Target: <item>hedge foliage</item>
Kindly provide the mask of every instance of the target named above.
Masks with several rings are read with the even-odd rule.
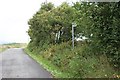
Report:
[[[120,41],[120,4],[119,2],[113,3],[96,3],[98,4],[92,3],[83,3],[77,2],[72,5],[74,6],[69,5],[66,3],[61,4],[60,6],[56,7],[51,3],[43,3],[41,6],[40,10],[29,20],[28,25],[29,23],[29,28],[28,33],[31,39],[31,40],[28,47],[31,51],[38,50],[45,50],[45,49],[50,47],[51,44],[57,44],[55,43],[61,44],[62,42],[66,42],[71,40],[71,27],[73,22],[74,22],[78,25],[77,26],[75,30],[75,36],[79,35],[81,33],[88,38],[89,42],[90,43],[88,43],[93,53],[94,53],[97,55],[106,54],[110,62],[112,62],[113,66],[118,68],[120,65]],[[60,32],[59,38],[58,36],[56,39],[56,36],[59,32]]]
[[[93,51],[99,55],[100,54],[105,54],[107,55],[109,60],[113,62],[114,67],[117,67],[117,69],[120,65],[120,45],[119,47],[120,43],[120,4],[119,2],[117,3],[102,3],[94,4],[88,3],[78,4],[80,3],[75,4],[75,7],[76,9],[81,11],[82,13],[79,17],[77,21],[78,25],[82,27],[83,28],[81,28],[84,34],[87,35],[92,42],[91,44],[91,48],[93,48]],[[80,6],[81,4],[81,7],[78,8],[78,6]],[[93,36],[90,35],[92,34]]]

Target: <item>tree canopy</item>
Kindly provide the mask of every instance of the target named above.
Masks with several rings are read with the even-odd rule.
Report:
[[[114,66],[118,66],[118,63],[120,66],[120,55],[119,57],[120,51],[120,28],[120,4],[119,2],[113,3],[96,3],[98,4],[92,3],[83,3],[77,2],[72,5],[74,6],[68,5],[68,4],[64,2],[64,3],[57,7],[53,7],[55,6],[51,3],[46,3],[42,4],[40,10],[29,20],[28,25],[29,23],[29,28],[28,33],[31,39],[30,43],[28,44],[32,51],[32,49],[41,47],[45,45],[60,43],[70,41],[71,39],[71,30],[72,22],[74,22],[78,25],[77,26],[75,30],[75,35],[78,35],[80,32],[90,40],[90,46],[96,54],[105,54],[114,62]]]

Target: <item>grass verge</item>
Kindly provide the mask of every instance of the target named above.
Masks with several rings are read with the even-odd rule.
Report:
[[[62,78],[68,78],[69,75],[70,77],[70,73],[68,76],[68,73],[65,73],[61,72],[61,70],[57,67],[51,63],[51,61],[46,60],[41,56],[38,54],[37,54],[30,52],[26,47],[24,50],[27,54],[41,65],[48,71],[51,72],[51,75],[52,73],[53,77]],[[72,76],[73,75],[71,75],[71,76]]]
[[[44,51],[37,51],[35,50],[31,52],[26,48],[25,47],[25,52],[40,64],[46,69],[47,69],[47,71],[51,72],[52,75],[56,78],[112,78],[117,75],[117,73],[109,64],[107,60],[107,57],[105,55],[97,56],[93,55],[90,53],[89,52],[91,51],[87,51],[87,54],[85,50],[87,47],[87,45],[79,46],[77,47],[73,50],[71,50],[71,46],[70,46],[65,43],[58,45],[54,45]]]
[[[11,43],[7,44],[1,44],[0,47],[0,53],[10,48],[24,48],[28,45],[25,43]]]

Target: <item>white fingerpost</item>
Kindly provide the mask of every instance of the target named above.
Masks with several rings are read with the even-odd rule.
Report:
[[[74,50],[74,29],[76,26],[76,24],[74,23],[72,23],[72,46]]]

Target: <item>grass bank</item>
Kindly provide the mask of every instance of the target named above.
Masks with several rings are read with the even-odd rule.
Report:
[[[54,45],[47,49],[43,51],[32,50],[34,51],[30,52],[27,48],[25,49],[26,53],[32,57],[34,59],[46,69],[51,72],[52,75],[57,78],[111,78],[116,77],[117,73],[118,74],[109,64],[107,60],[107,59],[106,55],[97,56],[92,54],[90,51],[86,51],[87,45],[80,45],[76,47],[75,47],[74,51],[68,43],[63,43],[59,45]],[[89,53],[86,53],[87,52]]]
[[[61,72],[61,69],[60,71],[59,67],[56,66],[51,63],[51,61],[49,61],[43,58],[43,57],[36,53],[31,52],[26,48],[23,50],[31,57],[41,65],[48,71],[51,72],[52,76],[53,74],[53,77],[61,78],[62,77],[67,78],[68,75],[65,73]]]

